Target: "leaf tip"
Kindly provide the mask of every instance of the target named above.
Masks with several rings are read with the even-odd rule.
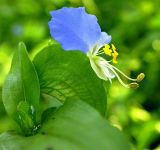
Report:
[[[24,43],[24,42],[21,41],[21,43],[20,41],[18,45],[19,49],[25,48],[26,50],[26,47]]]

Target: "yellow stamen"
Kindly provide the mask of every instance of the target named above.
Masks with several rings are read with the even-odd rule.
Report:
[[[111,46],[109,44],[105,44],[103,50],[106,55],[111,56],[113,57],[112,61],[115,65],[117,62],[117,56],[119,55],[117,51],[116,52],[116,48],[112,43]]]
[[[133,82],[129,84],[129,87],[133,89],[135,89],[139,87],[139,84],[135,82]]]
[[[111,43],[113,51],[116,51],[116,49],[114,45],[112,44]]]
[[[117,58],[118,54],[115,50],[112,54],[113,60],[112,59],[113,63],[117,63]]]
[[[103,49],[104,53],[107,55],[111,56],[112,52],[112,50],[111,50],[109,45],[107,44],[103,45],[105,46]]]
[[[117,51],[116,50],[115,46],[112,44],[112,50],[113,50],[112,54],[113,60],[112,59],[113,63],[117,64],[115,63],[117,63],[117,56],[119,55]]]
[[[117,58],[118,57],[113,57],[112,61],[114,64],[118,63]]]
[[[137,77],[137,82],[140,82],[144,79],[145,75],[144,73],[140,73]]]

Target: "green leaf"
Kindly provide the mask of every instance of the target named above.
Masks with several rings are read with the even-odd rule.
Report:
[[[41,120],[41,124],[43,124],[49,120],[53,114],[55,111],[56,113],[56,107],[51,107],[47,109],[42,113]]]
[[[22,137],[13,132],[5,132],[1,134],[0,135],[0,150],[20,150],[21,144],[22,146],[25,142],[25,141],[24,137]]]
[[[92,69],[88,58],[86,55],[79,51],[64,51],[58,44],[54,44],[56,45],[49,46],[45,48],[35,57],[34,61],[35,67],[39,77],[41,89],[41,92],[44,97],[47,95],[51,96],[63,102],[68,98],[73,98],[82,100],[88,103],[95,108],[102,114],[104,115],[106,110],[106,94],[103,85],[103,81],[98,78]]]
[[[21,102],[25,102],[28,106],[27,110],[30,110],[33,116],[37,116],[34,114],[39,108],[39,104],[40,88],[37,74],[33,65],[28,56],[26,48],[24,44],[22,43],[20,43],[18,48],[15,52],[14,56],[13,57],[11,68],[9,73],[5,81],[3,88],[2,96],[4,105],[9,115],[13,117],[16,121],[19,119],[19,114],[16,112],[19,111],[20,106],[19,108]]]
[[[103,150],[130,150],[130,147],[127,141],[121,132],[117,129],[113,127],[93,108],[84,102],[79,100],[70,100],[72,99],[66,101],[62,107],[53,115],[51,120],[42,127],[39,134],[29,137],[23,137],[16,135],[12,134],[8,135],[7,133],[0,136],[0,149],[4,150],[3,149],[4,146],[6,150],[12,150],[13,148],[9,146],[11,145],[17,149],[15,150],[54,150],[98,150],[96,149]]]

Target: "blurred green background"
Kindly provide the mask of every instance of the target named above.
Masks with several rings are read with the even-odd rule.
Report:
[[[10,67],[11,58],[14,51],[17,47],[18,41],[23,41],[25,42],[30,53],[31,57],[47,44],[50,37],[48,26],[48,22],[50,19],[49,11],[60,8],[64,6],[73,6],[71,7],[85,6],[88,12],[94,14],[98,17],[99,23],[103,31],[105,31],[112,36],[112,41],[116,46],[120,55],[119,55],[117,67],[124,71],[128,75],[135,78],[140,72],[144,72],[146,76],[145,80],[141,83],[139,88],[135,90],[126,89],[119,84],[118,81],[114,80],[112,85],[108,83],[108,102],[107,119],[115,126],[122,130],[132,143],[133,149],[137,150],[150,149],[160,150],[160,8],[160,0],[131,0],[133,1],[123,0],[120,1],[116,0],[38,0],[40,1],[32,0],[1,0],[0,3],[0,92],[2,87],[5,77]],[[0,133],[10,128],[14,125],[6,115],[1,98],[1,91],[0,94]]]

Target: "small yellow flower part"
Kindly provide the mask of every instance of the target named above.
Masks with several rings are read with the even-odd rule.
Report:
[[[116,54],[115,56],[114,53],[112,53],[113,58],[112,61],[114,64],[118,63],[117,58]]]
[[[117,56],[119,55],[117,51],[116,50],[115,46],[112,44],[111,45],[111,46],[107,44],[105,44],[103,50],[105,54],[113,57],[113,58],[112,60],[115,65],[117,62]]]
[[[119,55],[117,51],[116,50],[115,46],[112,44],[112,50],[113,50],[112,54],[113,60],[112,60],[115,65],[117,62],[117,56]]]
[[[111,56],[112,54],[112,50],[110,49],[110,45],[106,44],[104,45],[105,47],[103,49],[104,53],[107,55]]]
[[[145,77],[145,74],[144,73],[140,73],[137,77],[137,82],[141,82]]]
[[[111,43],[113,51],[116,51],[116,49],[114,45],[112,44]]]

